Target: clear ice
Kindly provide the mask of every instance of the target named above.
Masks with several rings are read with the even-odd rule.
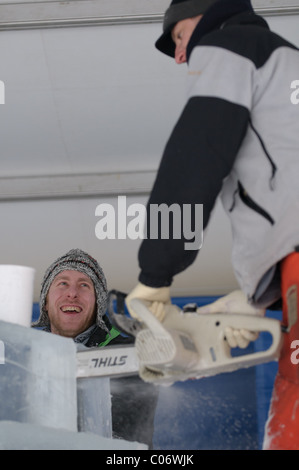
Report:
[[[109,378],[76,379],[76,346],[72,339],[66,338],[0,320],[0,449],[16,450],[21,449],[146,449],[147,445],[111,438],[111,402]]]

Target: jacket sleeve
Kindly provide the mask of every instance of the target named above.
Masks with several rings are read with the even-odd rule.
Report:
[[[248,108],[219,98],[194,96],[190,98],[171,135],[165,149],[147,207],[147,238],[143,240],[139,252],[139,263],[141,270],[139,278],[140,282],[152,287],[170,286],[174,275],[184,270],[193,263],[198,253],[199,249],[185,250],[185,243],[189,241],[181,230],[181,238],[170,237],[164,239],[160,236],[156,238],[151,237],[151,227],[158,222],[150,216],[150,209],[152,205],[168,205],[177,204],[183,214],[184,204],[189,204],[194,210],[195,204],[203,204],[203,220],[197,230],[203,230],[207,225],[217,197],[221,190],[223,180],[230,173],[240,146],[246,132],[248,121]]]

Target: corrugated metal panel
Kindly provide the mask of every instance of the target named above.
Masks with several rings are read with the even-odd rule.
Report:
[[[153,171],[146,171],[144,172],[124,172],[112,173],[90,174],[74,174],[38,176],[12,177],[0,178],[0,202],[5,201],[10,201],[52,199],[60,199],[81,197],[95,197],[125,195],[135,195],[148,194],[152,187],[156,173]]]
[[[144,0],[128,0],[125,2],[122,0],[73,0],[66,2],[40,0],[36,2],[25,1],[21,2],[7,0],[4,2],[0,2],[0,29],[17,29],[34,28],[57,27],[109,24],[125,24],[145,22],[156,22],[162,21],[163,15],[170,2],[169,0],[151,0],[151,2]],[[299,13],[299,0],[266,0],[253,0],[253,5],[258,13],[265,15],[286,14],[294,14]]]

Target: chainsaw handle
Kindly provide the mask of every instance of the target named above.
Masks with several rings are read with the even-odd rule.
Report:
[[[280,321],[265,317],[259,317],[254,315],[218,313],[201,314],[185,313],[176,317],[175,326],[170,316],[163,324],[166,330],[175,329],[189,335],[196,347],[198,352],[199,362],[197,377],[212,375],[216,373],[233,371],[244,367],[248,367],[271,361],[278,359],[282,343],[282,335]],[[231,357],[231,349],[225,337],[225,331],[226,327],[230,327],[234,329],[245,329],[253,331],[270,333],[272,337],[272,344],[265,351],[257,351],[250,353],[245,349],[243,355]]]
[[[162,325],[160,321],[153,315],[148,308],[147,303],[143,300],[137,298],[133,298],[130,302],[130,307],[136,312],[138,312],[138,316],[141,320],[153,333],[158,336],[160,335],[165,336],[165,329]]]
[[[216,315],[215,322],[216,326],[221,327],[221,331],[224,332],[226,327],[230,327],[234,329],[245,329],[256,332],[266,332],[272,335],[272,342],[268,349],[261,351],[257,351],[250,354],[246,354],[234,357],[231,357],[231,350],[226,343],[224,335],[223,337],[223,341],[219,341],[221,346],[218,351],[220,361],[226,362],[226,360],[233,364],[233,362],[240,363],[249,363],[253,362],[256,364],[264,362],[267,360],[274,360],[278,358],[282,342],[282,334],[280,322],[278,320],[265,317],[260,317],[249,315],[227,314]]]

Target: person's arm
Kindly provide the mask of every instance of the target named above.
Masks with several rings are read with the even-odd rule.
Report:
[[[150,206],[164,204],[168,205],[177,204],[183,209],[183,204],[203,204],[203,223],[198,229],[204,229],[207,225],[217,197],[221,191],[223,180],[230,172],[247,129],[249,112],[247,108],[220,98],[196,96],[190,98],[178,121],[166,146],[154,186],[148,202],[147,215],[147,233],[150,234],[150,225],[156,221],[150,220]],[[179,239],[143,239],[139,252],[139,262],[141,270],[139,281],[148,286],[155,287],[170,286],[174,275],[186,269],[196,258],[199,250],[185,250],[185,243],[189,241],[183,236]]]

